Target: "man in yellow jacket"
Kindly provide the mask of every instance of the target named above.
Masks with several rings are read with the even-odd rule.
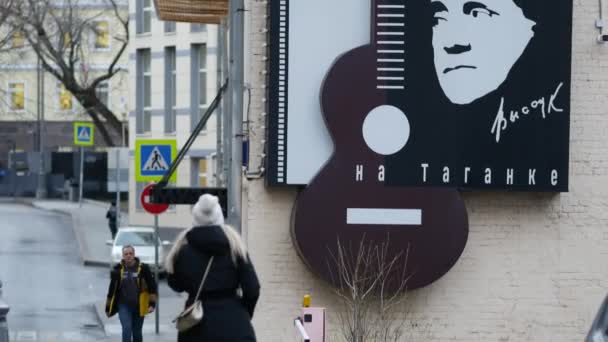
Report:
[[[123,257],[120,263],[112,269],[105,310],[108,317],[112,316],[118,312],[122,328],[122,342],[143,342],[142,330],[145,315],[154,311],[156,304],[156,299],[158,291],[156,282],[148,265],[141,262],[135,255],[135,249],[132,245],[127,245],[122,248]]]

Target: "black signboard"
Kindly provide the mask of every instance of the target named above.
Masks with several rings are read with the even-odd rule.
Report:
[[[314,93],[325,126],[343,127],[334,131],[330,130],[332,155],[347,153],[350,165],[342,165],[347,172],[343,176],[367,182],[373,180],[388,186],[437,186],[470,189],[497,189],[531,191],[568,191],[568,182],[572,6],[572,0],[531,1],[515,0],[472,1],[458,0],[377,0],[368,2],[369,38],[366,44],[346,49],[325,72],[326,76],[318,85],[307,90]],[[293,1],[271,1],[268,167],[268,183],[272,185],[304,184],[302,181],[289,181],[290,164],[287,158],[299,142],[288,138],[299,128],[287,124],[293,119],[290,100],[305,95],[290,76],[302,70],[288,50],[302,39],[305,26],[293,24],[294,18],[290,13]],[[337,20],[332,6],[334,12],[330,14],[317,7],[308,20],[311,25],[342,25],[343,20]],[[320,47],[332,45],[324,35],[311,37]],[[338,146],[336,139],[342,135],[353,139],[346,145]],[[377,158],[373,164],[366,157],[371,150]],[[344,90],[345,96],[335,94],[330,88]],[[321,51],[309,50],[311,56]],[[320,168],[309,176],[314,178]]]

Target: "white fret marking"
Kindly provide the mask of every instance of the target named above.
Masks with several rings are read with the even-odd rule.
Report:
[[[384,58],[381,58],[377,59],[377,63],[378,62],[395,63],[404,62],[404,59],[392,59]]]
[[[394,18],[404,18],[404,14],[400,14],[384,13],[379,13],[377,16],[381,18],[389,18],[387,17]]]
[[[399,36],[403,36],[404,34],[404,32],[386,32],[382,31],[384,32],[377,32],[378,35],[386,35]]]
[[[404,27],[404,23],[393,23],[383,22],[379,22],[378,21],[377,26],[385,27],[383,26],[389,26]]]
[[[404,9],[405,7],[405,5],[390,5],[380,4],[376,7],[381,8],[397,8]]]
[[[404,50],[378,50],[378,53],[395,54],[403,54],[404,52]]]
[[[379,44],[390,45],[404,45],[404,41],[378,41],[377,43]]]
[[[377,79],[380,80],[404,80],[404,77],[398,76],[378,76]]]
[[[377,85],[377,89],[405,89],[404,86],[396,85]]]

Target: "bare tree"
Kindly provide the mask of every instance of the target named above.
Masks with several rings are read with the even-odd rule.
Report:
[[[0,51],[6,46],[9,40],[12,35],[12,31],[8,27],[6,23],[10,12],[2,10],[0,13],[0,27],[5,27],[5,34],[0,37]],[[0,0],[0,8],[5,9],[12,9],[14,5],[17,0]]]
[[[389,236],[385,242],[366,241],[365,236],[356,247],[343,245],[339,239],[337,243],[337,250],[330,251],[332,259],[328,266],[335,276],[333,282],[338,285],[334,290],[343,306],[343,310],[338,313],[338,319],[343,340],[349,342],[393,342],[398,341],[402,338],[406,324],[405,317],[407,309],[405,305],[408,276],[406,270],[409,247],[403,252],[394,255],[389,253]]]
[[[119,0],[97,0],[107,9],[98,11],[91,9],[90,0],[0,0],[0,13],[5,17],[4,26],[8,27],[4,31],[5,36],[2,40],[6,42],[16,32],[23,36],[28,45],[40,60],[44,70],[51,74],[69,91],[90,117],[107,145],[114,146],[109,130],[116,132],[117,136],[121,135],[122,125],[120,121],[102,100],[98,97],[97,88],[102,82],[109,80],[122,71],[118,63],[126,50],[129,38],[129,22],[127,11],[121,12]],[[91,71],[92,55],[91,50],[95,49],[96,40],[101,36],[108,34],[110,25],[107,21],[104,26],[99,24],[99,19],[109,11],[118,24],[113,29],[113,41],[119,43],[119,47],[111,50],[112,56],[106,69],[99,71]]]

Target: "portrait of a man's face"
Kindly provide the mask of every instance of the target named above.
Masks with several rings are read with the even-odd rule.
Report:
[[[439,83],[445,95],[452,103],[462,105],[470,103],[497,89],[506,79],[511,69],[523,53],[534,34],[533,28],[536,23],[525,17],[523,10],[512,0],[481,0],[477,1],[459,0],[432,0],[431,4],[433,17],[433,33],[432,42],[434,54],[434,64]]]

